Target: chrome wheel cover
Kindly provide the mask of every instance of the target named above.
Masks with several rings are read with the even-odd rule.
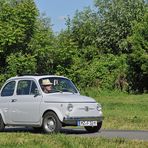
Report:
[[[46,118],[44,122],[44,126],[46,131],[50,132],[54,132],[56,127],[56,121],[53,117],[50,116],[46,117]]]

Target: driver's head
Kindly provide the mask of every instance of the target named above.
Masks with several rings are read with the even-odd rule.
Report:
[[[49,93],[50,92],[52,88],[52,84],[49,79],[45,79],[43,80],[42,81],[43,90],[45,93]]]

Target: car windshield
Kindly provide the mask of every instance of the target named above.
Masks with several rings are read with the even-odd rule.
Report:
[[[72,82],[68,79],[67,78],[55,77],[45,77],[47,78],[43,78],[39,80],[40,85],[42,89],[45,93],[50,93],[63,92],[78,93],[77,89],[76,88]]]

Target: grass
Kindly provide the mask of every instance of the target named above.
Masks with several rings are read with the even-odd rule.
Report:
[[[111,129],[138,130],[148,130],[148,94],[138,95],[130,95],[125,93],[117,92],[112,92],[108,93],[104,92],[102,93],[98,93],[98,91],[94,89],[86,92],[88,93],[87,95],[91,96],[96,99],[96,101],[101,103],[103,109],[104,119],[103,125],[103,129]]]
[[[15,148],[33,148],[31,147],[36,148],[88,148],[92,147],[99,148],[99,147],[112,148],[118,147],[119,148],[129,148],[127,147],[134,148],[147,148],[148,146],[148,142],[133,140],[126,140],[122,138],[106,139],[107,138],[97,137],[82,137],[70,136],[62,134],[58,134],[48,135],[41,134],[23,133],[1,133],[0,136],[0,147],[10,148],[8,147]]]
[[[126,96],[122,96],[108,97],[104,97],[104,99],[98,98],[97,99],[98,101],[99,99],[103,106],[103,109],[104,115],[105,117],[104,124],[103,128],[115,129],[119,129],[136,130],[148,130],[148,123],[147,125],[148,119],[148,95],[128,95]]]

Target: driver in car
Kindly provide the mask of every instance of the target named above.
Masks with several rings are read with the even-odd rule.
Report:
[[[52,91],[52,84],[49,79],[43,79],[42,82],[42,88],[45,93],[51,93]]]

